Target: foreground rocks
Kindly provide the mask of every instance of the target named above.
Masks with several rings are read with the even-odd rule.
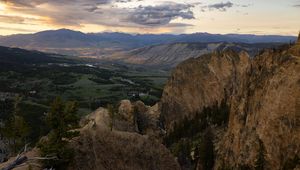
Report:
[[[180,169],[178,164],[168,149],[157,140],[149,138],[149,136],[140,134],[135,132],[126,131],[122,131],[122,129],[114,129],[111,132],[109,125],[111,120],[107,110],[100,107],[98,110],[86,117],[84,127],[80,131],[80,136],[74,139],[71,144],[75,150],[75,158],[74,163],[72,163],[69,169],[88,170],[93,169],[97,170],[108,169],[138,170],[140,169],[173,170]],[[124,115],[128,110],[127,118],[130,118],[131,107],[121,106]],[[120,104],[129,106],[132,104],[124,101]]]
[[[77,129],[80,133],[80,135],[70,140],[70,146],[74,149],[75,153],[74,161],[69,165],[68,169],[73,170],[100,170],[109,169],[114,170],[118,169],[127,170],[138,170],[142,169],[149,170],[174,170],[181,169],[175,158],[165,146],[160,143],[159,136],[161,131],[156,125],[158,119],[156,114],[158,109],[157,105],[153,107],[146,106],[141,102],[132,103],[128,100],[120,101],[120,105],[113,120],[106,108],[100,108],[83,118],[80,123],[81,128]],[[16,168],[17,170],[37,169],[35,170],[42,169],[41,163],[35,158],[39,156],[39,152],[36,148],[24,154],[28,159],[26,162]],[[10,160],[0,165],[0,169],[6,167],[12,163],[16,158],[11,158]],[[29,161],[33,159],[36,159],[34,161]],[[113,121],[113,126],[111,130],[112,123]]]

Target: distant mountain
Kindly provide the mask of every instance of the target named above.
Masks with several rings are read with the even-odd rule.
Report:
[[[190,58],[195,58],[200,56],[204,54],[210,53],[214,51],[222,51],[227,49],[231,49],[234,51],[238,52],[242,51],[246,51],[252,56],[256,55],[261,49],[268,48],[272,48],[281,45],[281,43],[259,43],[255,44],[237,43],[174,43],[172,44],[168,44],[149,46],[136,49],[126,52],[119,52],[105,58],[104,59],[126,63],[133,64],[140,64],[150,66],[155,66],[171,68],[174,67],[181,62]]]
[[[0,38],[0,44],[4,46],[8,46],[26,48],[33,48],[31,49],[38,48],[68,48],[85,47],[89,47],[96,43],[91,37],[85,34],[80,32],[63,29],[59,30],[53,31],[46,31],[40,32],[33,34],[22,34],[7,36]]]
[[[292,41],[296,41],[296,37],[290,36],[282,36],[272,35],[262,36],[254,35],[232,34],[221,35],[221,34],[198,33],[190,34],[173,35],[171,34],[137,34],[115,33],[82,33],[82,32],[64,29],[54,30],[40,32],[33,34],[23,34],[6,36],[0,37],[0,45],[14,47],[18,47],[30,49],[47,49],[48,52],[51,48],[55,49],[68,48],[113,48],[126,50],[131,49],[153,45],[174,43],[183,42],[199,42],[203,43],[222,42],[253,43],[264,43],[275,42],[286,43]]]
[[[199,33],[193,33],[195,34],[191,34],[179,35],[180,38],[175,41],[184,42],[227,42],[246,43],[286,43],[292,41],[293,43],[296,39],[296,37],[290,36],[269,35],[261,35],[241,34],[224,34],[226,35],[219,34]]]

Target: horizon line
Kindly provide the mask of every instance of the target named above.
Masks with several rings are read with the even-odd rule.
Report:
[[[177,33],[179,34],[173,33],[139,33],[129,32],[113,31],[109,31],[91,32],[85,32],[78,30],[71,29],[65,28],[61,28],[57,29],[51,29],[34,32],[23,33],[19,33],[3,35],[0,34],[0,36],[4,37],[8,36],[21,35],[31,35],[43,32],[52,31],[66,30],[75,32],[79,32],[85,34],[92,34],[111,33],[117,33],[133,35],[186,35],[199,34],[203,34],[220,35],[245,35],[264,36],[274,36],[293,37],[298,37],[298,35],[290,34],[286,35],[278,34],[264,34],[246,33],[219,33],[201,32],[183,33]]]

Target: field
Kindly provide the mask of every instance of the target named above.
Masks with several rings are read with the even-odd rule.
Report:
[[[0,72],[1,92],[8,92],[14,94],[19,94],[23,96],[25,102],[34,105],[48,107],[50,102],[56,97],[59,96],[66,100],[73,100],[78,101],[81,110],[81,114],[86,114],[83,112],[89,112],[101,106],[105,106],[110,103],[111,104],[123,99],[139,100],[139,99],[150,105],[155,103],[160,98],[163,86],[168,77],[168,72],[160,70],[137,69],[139,68],[131,69],[112,65],[106,66],[102,65],[74,64],[42,64],[29,67],[25,67],[16,69],[12,69]]]

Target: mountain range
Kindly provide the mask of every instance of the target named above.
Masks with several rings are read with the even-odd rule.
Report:
[[[65,29],[61,29],[59,30],[54,30],[44,31],[32,34],[21,34],[5,36],[0,37],[0,45],[17,47],[33,49],[52,48],[107,48],[132,49],[151,45],[160,44],[166,44],[182,42],[199,42],[203,43],[222,42],[251,43],[266,43],[273,42],[285,43],[296,40],[296,37],[292,36],[266,35],[237,34],[224,34],[226,35],[219,34],[199,33],[175,35],[171,34],[131,34],[114,32],[92,33],[82,33],[82,32]]]
[[[189,58],[193,58],[215,51],[219,51],[230,48],[238,52],[243,50],[248,52],[252,57],[263,48],[272,48],[281,44],[295,41],[297,37],[289,36],[268,35],[232,34],[228,34],[224,35],[218,34],[200,33],[175,35],[171,34],[132,34],[112,32],[96,33],[86,33],[65,29],[53,30],[40,32],[32,34],[20,34],[0,37],[0,45],[4,46],[21,48],[40,51],[50,53],[60,54],[85,58],[92,58],[101,59],[128,64],[133,64],[173,68],[179,63]]]

